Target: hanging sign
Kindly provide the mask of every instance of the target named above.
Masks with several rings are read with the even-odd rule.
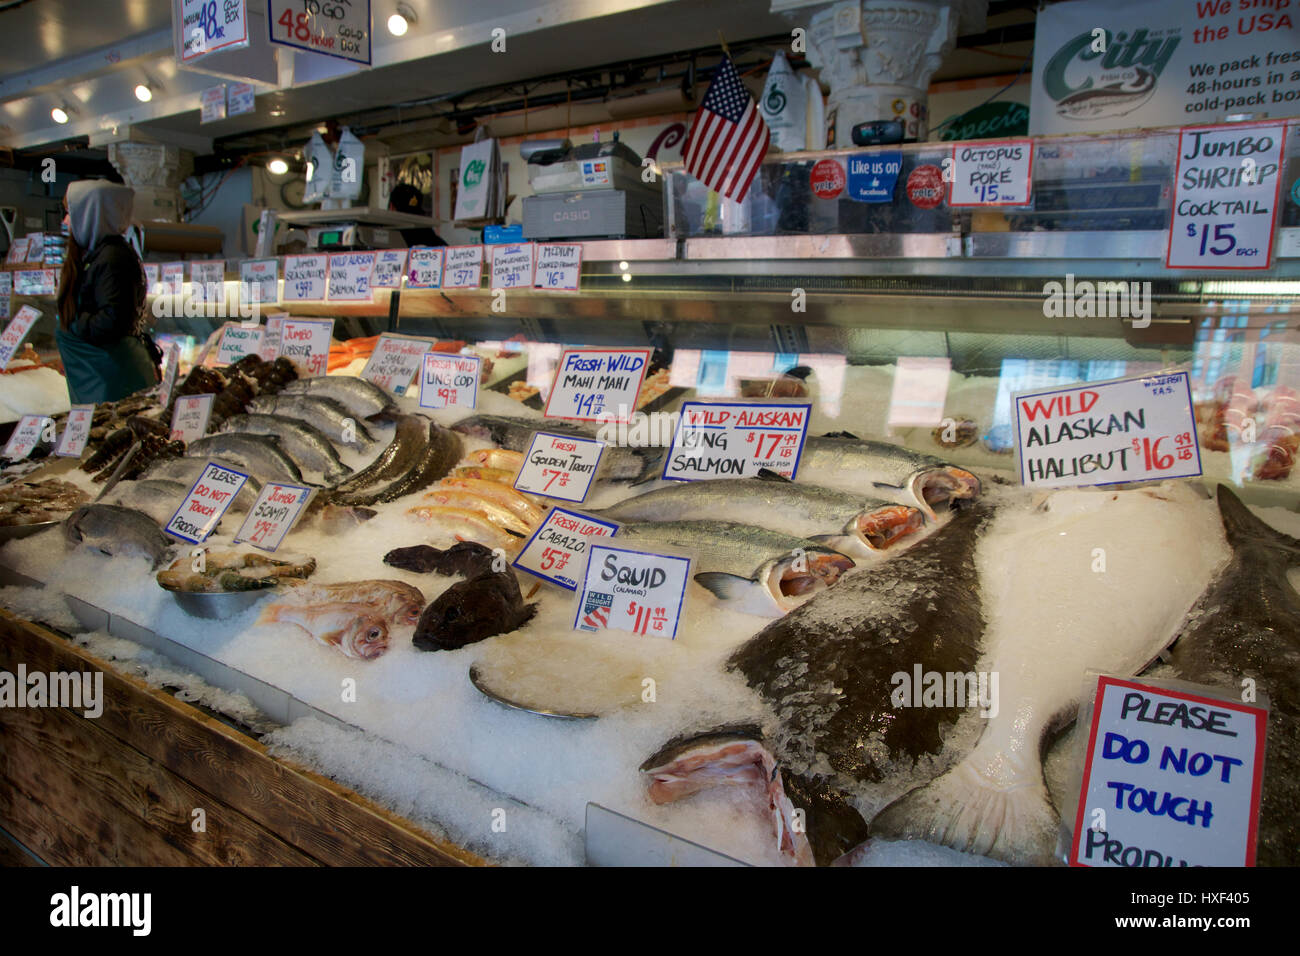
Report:
[[[663,479],[684,481],[757,476],[765,468],[793,481],[796,475],[811,414],[811,404],[735,404],[687,402],[682,405],[677,429],[664,466]]]
[[[190,490],[185,499],[164,528],[166,533],[194,544],[200,543],[210,536],[248,479],[246,474],[209,462]]]
[[[179,18],[181,47],[180,58],[183,63],[189,63],[201,57],[219,51],[248,45],[247,0],[178,0],[172,15]]]
[[[367,65],[371,64],[371,14],[370,0],[269,0],[268,20],[271,42],[306,51],[340,58]]]
[[[314,377],[326,375],[328,367],[328,356],[334,323],[334,319],[310,319],[286,318],[282,325],[279,355],[289,359],[302,377]]]
[[[370,288],[400,288],[407,258],[407,250],[399,249],[378,251],[375,255],[374,265],[370,277]]]
[[[227,113],[227,93],[225,84],[204,89],[200,95],[200,123],[205,124],[225,120]]]
[[[360,253],[354,252],[330,255],[329,262],[328,292],[327,297],[330,301],[371,301],[370,277],[375,264],[376,252]]]
[[[483,246],[469,246],[447,247],[445,251],[445,264],[442,281],[442,288],[480,288],[483,268]]]
[[[554,506],[512,563],[514,567],[573,592],[579,587],[577,579],[588,545],[588,538],[614,536],[618,528],[617,524]]]
[[[412,289],[432,289],[441,287],[442,281],[444,253],[441,248],[414,248],[409,251],[409,267],[406,279],[406,287]]]
[[[1188,372],[1118,380],[1036,392],[1020,392],[1012,395],[1021,484],[1042,487],[1085,486],[1200,476],[1202,469]]]
[[[404,394],[422,365],[424,357],[433,343],[427,339],[405,337],[389,334],[382,334],[362,371],[360,377],[400,396]]]
[[[235,116],[253,112],[255,108],[255,89],[252,84],[244,83],[233,83],[228,88],[228,115]]]
[[[34,324],[40,318],[41,312],[29,305],[23,305],[17,314],[6,326],[0,337],[0,369],[7,369],[10,362]]]
[[[557,365],[553,385],[548,395],[545,413],[547,417],[575,420],[625,422],[630,421],[652,353],[650,349],[613,350],[588,348],[564,349]]]
[[[609,545],[593,543],[588,546],[588,557],[582,591],[578,601],[574,627],[586,631],[609,629],[628,631],[637,634],[675,639],[692,562],[688,558],[619,548]]]
[[[1286,124],[1185,128],[1180,133],[1173,211],[1170,220],[1166,262],[1167,268],[1220,269],[1265,269],[1271,265],[1282,178],[1280,172]]]
[[[538,244],[537,249],[537,257],[533,287],[538,290],[547,291],[579,291],[582,251],[582,245],[578,244],[555,245],[551,244]]]
[[[519,491],[576,503],[582,503],[588,494],[605,447],[602,441],[560,434],[538,432],[533,435],[523,463],[514,479],[514,488]]]
[[[234,538],[235,543],[246,542],[260,549],[270,552],[276,551],[301,515],[314,491],[308,487],[282,483],[267,482]]]
[[[284,278],[283,301],[322,301],[326,298],[327,279],[329,260],[329,255],[308,255],[304,256],[285,256],[284,261]]]
[[[201,438],[206,434],[215,395],[210,393],[195,395],[181,396],[176,399],[172,419],[170,441],[180,440],[188,444]]]
[[[80,404],[71,406],[65,426],[53,454],[58,457],[80,458],[88,441],[95,408],[95,404]]]
[[[1097,682],[1069,863],[1078,866],[1154,867],[1208,866],[1237,867],[1254,865],[1268,713],[1267,709],[1214,696],[1214,688],[1206,687],[1202,693],[1100,675]]]
[[[443,353],[427,352],[423,357],[419,403],[422,408],[438,409],[452,407],[476,408],[482,361],[479,356],[454,355]]]

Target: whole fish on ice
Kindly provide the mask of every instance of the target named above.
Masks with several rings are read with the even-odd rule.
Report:
[[[340,375],[323,376],[296,380],[285,385],[282,394],[287,395],[305,395],[328,398],[344,406],[353,414],[362,418],[369,418],[394,407],[393,399],[385,390],[370,382],[356,377]]]
[[[389,647],[389,632],[392,628],[414,625],[418,620],[425,599],[419,590],[402,582],[386,580],[367,580],[328,585],[311,582],[286,582],[286,589],[276,602],[265,606],[258,623],[287,623],[296,625],[323,644],[336,647],[349,658],[372,659],[384,653]]]
[[[172,546],[156,521],[139,511],[114,505],[90,504],[81,507],[70,514],[63,524],[65,539],[69,546],[78,546],[112,556],[145,557],[156,570]]]
[[[538,605],[524,603],[515,574],[509,570],[498,572],[490,571],[471,579],[454,584],[440,595],[421,613],[412,642],[419,649],[428,651],[455,650],[495,635],[508,633],[517,629],[532,619]]]
[[[597,438],[597,430],[562,420],[539,418],[533,419],[491,415],[473,415],[457,422],[450,427],[469,437],[493,442],[501,448],[518,453],[527,453],[533,436],[538,431],[589,439]],[[610,444],[604,449],[596,478],[639,483],[658,477],[662,467],[662,448],[634,448]]]

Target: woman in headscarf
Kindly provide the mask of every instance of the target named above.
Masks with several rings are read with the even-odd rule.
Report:
[[[145,278],[140,261],[122,234],[130,224],[134,195],[130,188],[105,181],[75,181],[68,186],[66,198],[69,220],[69,236],[57,300],[59,320],[55,335],[73,404],[114,401],[157,383],[156,365],[143,338],[142,310],[146,295]]]

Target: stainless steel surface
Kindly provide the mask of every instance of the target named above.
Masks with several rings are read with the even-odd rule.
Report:
[[[0,526],[0,543],[27,537],[61,524],[63,523],[57,520],[32,524]]]
[[[178,606],[190,616],[207,619],[225,619],[238,614],[251,607],[267,595],[273,592],[274,588],[266,588],[249,591],[206,593],[175,591],[165,588],[172,595]]]
[[[689,866],[726,867],[749,866],[744,862],[597,804],[588,802],[584,824],[585,856],[587,864],[593,866],[647,866],[678,867]]]
[[[615,239],[613,240],[594,240],[583,243],[583,263],[626,261],[630,262],[669,261],[677,259],[677,239]]]
[[[277,212],[278,218],[281,222],[298,225],[321,225],[358,222],[363,224],[401,228],[435,228],[439,220],[428,217],[365,206],[341,209],[323,210],[319,209]]]
[[[513,701],[489,688],[484,682],[476,664],[470,666],[469,673],[469,679],[472,685],[483,695],[497,703],[509,708],[547,717],[569,720],[596,720],[599,715],[589,714],[567,713],[535,707]]]
[[[923,259],[945,259],[962,256],[962,243],[957,235],[945,233],[907,234],[801,235],[757,237],[714,237],[685,239],[685,260],[779,260],[908,258]]]

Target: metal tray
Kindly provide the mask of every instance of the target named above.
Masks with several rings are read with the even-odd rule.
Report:
[[[189,616],[207,619],[224,619],[235,616],[251,607],[268,594],[274,591],[273,586],[247,591],[215,592],[191,592],[179,591],[163,588],[171,594],[180,608]]]
[[[570,713],[548,710],[519,703],[502,696],[488,687],[484,682],[476,664],[469,668],[469,679],[472,685],[487,698],[503,706],[541,716],[569,720],[592,720],[597,719],[598,715],[594,714]]]
[[[0,527],[0,544],[13,540],[24,538],[42,531],[62,524],[62,520],[56,520],[23,525],[12,525]]]

